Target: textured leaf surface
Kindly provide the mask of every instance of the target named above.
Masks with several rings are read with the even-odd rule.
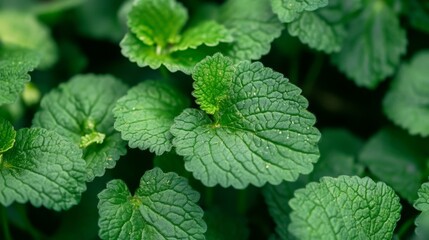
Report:
[[[139,187],[133,197],[124,182],[120,180],[112,180],[107,184],[107,188],[98,195],[100,200],[98,205],[100,217],[99,222],[100,229],[99,236],[103,239],[204,239],[204,233],[207,227],[202,219],[203,215],[203,211],[196,203],[199,198],[199,194],[190,187],[185,178],[180,177],[174,173],[163,173],[159,168],[147,171],[141,179]]]
[[[38,67],[43,68],[51,66],[57,59],[57,53],[56,46],[50,35],[48,28],[38,22],[34,16],[22,13],[9,11],[0,11],[0,41],[5,44],[12,45],[32,50],[36,52],[40,55],[40,63]]]
[[[418,134],[424,136],[429,136],[429,80],[429,51],[426,50],[419,53],[413,57],[412,61],[401,66],[399,73],[392,83],[390,88],[385,97],[383,103],[384,111],[391,121],[408,130],[412,134]]]
[[[48,94],[42,100],[41,105],[41,109],[37,112],[33,121],[33,125],[53,130],[68,138],[79,146],[85,146],[84,141],[89,135],[99,136],[97,133],[105,135],[102,143],[97,143],[95,138],[91,144],[84,148],[84,158],[87,163],[87,180],[91,181],[97,176],[102,176],[107,168],[113,168],[120,156],[126,153],[125,143],[121,138],[120,134],[113,129],[114,121],[112,110],[115,102],[126,93],[127,87],[118,80],[108,75],[89,75],[80,75],[73,78]]]
[[[13,103],[17,99],[18,95],[22,92],[24,88],[24,84],[30,80],[30,75],[29,77],[28,72],[33,70],[38,64],[40,59],[38,55],[34,52],[26,49],[11,47],[7,47],[1,44],[0,49],[0,105]]]
[[[30,201],[32,205],[37,207],[42,205],[58,211],[63,209],[67,209],[79,202],[81,194],[86,189],[85,180],[85,162],[82,158],[82,153],[79,148],[55,132],[39,128],[34,128],[30,129],[22,129],[17,132],[15,146],[0,157],[0,201],[3,205],[7,206],[16,201],[20,203],[24,203]]]
[[[429,153],[428,145],[429,141],[416,137],[412,137],[405,132],[397,129],[383,129],[373,136],[366,144],[363,148],[359,156],[359,160],[367,166],[373,174],[381,180],[385,182],[399,193],[404,198],[412,203],[417,197],[417,191],[426,177],[426,164]]]
[[[231,57],[236,60],[254,60],[258,59],[263,55],[269,53],[271,41],[280,36],[283,26],[276,16],[272,11],[269,0],[247,1],[249,0],[229,0],[220,8],[217,20],[229,29],[234,39],[233,44],[229,45],[220,52]]]
[[[296,239],[288,231],[288,226],[290,222],[289,214],[292,210],[288,204],[288,201],[293,198],[294,190],[301,188],[311,181],[319,181],[320,177],[327,176],[336,177],[342,175],[359,175],[363,173],[364,167],[357,163],[357,155],[362,146],[362,141],[347,131],[342,129],[325,129],[321,131],[322,137],[319,143],[320,154],[320,158],[314,167],[314,170],[308,175],[303,175],[295,182],[283,182],[279,185],[275,186],[271,185],[267,185],[263,188],[263,192],[268,208],[269,212],[276,224],[276,233],[283,239]]]
[[[260,187],[267,182],[278,185],[282,180],[292,181],[296,180],[299,174],[311,172],[313,163],[317,161],[319,155],[317,144],[321,134],[313,126],[316,118],[306,110],[308,103],[306,99],[300,95],[300,90],[280,74],[263,67],[261,63],[240,62],[235,67],[233,78],[226,98],[220,104],[219,111],[212,120],[205,112],[195,109],[187,109],[177,117],[171,131],[174,137],[173,142],[177,153],[185,157],[185,168],[190,171],[207,186],[212,186],[219,184],[224,187],[245,188],[249,183]],[[202,66],[216,58],[207,58],[200,64]],[[202,68],[197,68],[196,75],[201,75]],[[203,91],[212,91],[209,87]],[[224,58],[223,62],[230,61]]]
[[[423,183],[418,191],[418,199],[415,201],[414,206],[417,210],[421,211],[420,215],[416,218],[415,222],[416,226],[417,226],[415,231],[416,233],[419,237],[419,239],[427,239],[429,236],[429,183]]]
[[[203,61],[196,65],[192,76],[195,81],[194,84],[194,90],[193,94],[196,98],[196,102],[200,105],[200,108],[209,114],[214,114],[219,111],[221,101],[227,98],[229,93],[229,89],[234,76],[234,68],[232,60],[224,57],[220,54],[216,54],[212,57],[208,57]]]
[[[1,154],[7,151],[13,147],[15,141],[16,133],[11,123],[6,120],[2,118],[0,118],[0,161],[1,159]]]
[[[336,178],[326,177],[321,179],[320,183],[310,183],[303,189],[295,191],[295,197],[288,203],[294,211],[290,214],[291,222],[289,226],[289,231],[294,235],[300,239],[392,239],[393,231],[398,220],[399,220],[401,207],[399,200],[392,189],[382,182],[376,183],[368,177],[364,178],[344,176]]]
[[[405,53],[407,41],[405,31],[400,27],[398,19],[393,10],[387,4],[382,1],[366,1],[366,4],[360,14],[351,21],[347,28],[349,30],[343,44],[342,49],[339,53],[332,55],[332,59],[339,69],[351,79],[359,86],[370,88],[375,88],[380,82],[393,73],[399,63],[401,55]]]
[[[113,112],[116,119],[114,128],[121,132],[123,139],[129,141],[129,146],[133,148],[137,147],[143,150],[147,149],[160,155],[171,150],[172,146],[171,140],[172,136],[169,130],[173,124],[175,117],[180,114],[183,109],[189,106],[189,101],[180,91],[170,84],[158,81],[153,81],[149,80],[142,83],[131,89],[125,96],[118,100]]]
[[[307,11],[313,11],[317,9],[325,6],[328,4],[328,0],[271,0],[272,9],[278,16],[281,21],[287,23],[291,22],[295,20],[301,16],[301,14]]]

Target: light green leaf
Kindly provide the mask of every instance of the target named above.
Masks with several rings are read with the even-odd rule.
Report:
[[[325,7],[328,3],[328,0],[271,0],[272,10],[277,14],[279,18],[282,22],[289,23],[295,20],[301,16],[301,14],[307,11],[313,11],[319,8]]]
[[[383,103],[384,111],[388,118],[398,125],[406,129],[412,134],[418,134],[424,136],[429,136],[429,80],[429,50],[418,52],[409,63],[406,63],[402,65],[397,76],[391,84],[390,88],[385,97]]]
[[[317,144],[321,134],[313,126],[316,118],[306,110],[308,103],[306,99],[300,95],[301,91],[280,74],[275,72],[259,63],[240,62],[235,66],[232,80],[228,91],[227,98],[220,102],[219,109],[213,120],[203,111],[195,109],[187,109],[175,119],[175,123],[170,130],[174,137],[173,142],[177,153],[185,157],[185,166],[187,170],[193,172],[194,177],[202,181],[205,186],[212,186],[219,184],[224,187],[245,188],[249,183],[260,187],[267,182],[278,185],[282,180],[292,181],[296,180],[299,174],[307,174],[312,171],[312,164],[317,161],[319,154]],[[225,57],[216,56],[204,60],[193,74],[198,75],[208,72],[214,78],[226,75],[215,72],[210,72],[202,66],[212,67],[211,61],[220,61],[224,65],[230,61]],[[206,92],[213,91],[210,85],[201,90]],[[225,71],[222,67],[214,70]]]
[[[365,1],[364,9],[346,26],[348,32],[340,52],[332,55],[332,60],[338,67],[343,72],[359,86],[370,88],[374,88],[387,77],[393,74],[400,61],[400,56],[406,52],[406,47],[407,41],[405,31],[400,27],[398,19],[394,12],[384,1]]]
[[[15,146],[6,152],[0,160],[0,201],[3,205],[7,206],[16,201],[20,203],[24,203],[30,201],[32,205],[38,207],[42,205],[57,211],[69,208],[79,202],[81,194],[86,189],[85,180],[85,162],[82,158],[82,151],[76,146],[55,132],[39,128],[17,130]]]
[[[0,160],[1,162],[2,154],[12,148],[15,142],[16,132],[13,127],[11,123],[6,120],[2,118],[0,118]]]
[[[37,21],[37,19],[33,16],[28,14],[10,11],[0,11],[0,40],[3,44],[12,45],[35,51],[36,53],[40,55],[40,61],[39,68],[45,68],[49,67],[55,63],[57,59],[57,51],[56,46],[50,35],[49,29]]]
[[[419,236],[419,239],[425,239],[429,238],[429,183],[427,182],[423,184],[422,184],[418,191],[418,199],[414,202],[414,206],[417,210],[421,211],[420,215],[417,217],[415,221],[416,227],[415,231],[417,236]]]
[[[100,216],[99,221],[100,230],[99,235],[101,239],[204,239],[204,233],[207,227],[202,219],[203,215],[203,211],[196,203],[199,198],[199,194],[190,187],[186,180],[174,173],[163,173],[159,168],[147,171],[141,179],[139,187],[133,197],[124,182],[120,180],[113,180],[108,183],[106,189],[101,192],[98,196],[100,200],[98,206]]]
[[[235,60],[255,60],[268,53],[270,49],[270,45],[273,40],[280,36],[283,26],[276,16],[272,11],[269,0],[247,1],[249,0],[229,0],[220,8],[217,20],[228,28],[230,31],[234,40],[233,44],[228,45],[221,50],[223,54],[231,57]]]
[[[375,134],[366,144],[363,148],[359,156],[359,160],[369,168],[372,174],[388,184],[399,193],[400,196],[412,203],[417,197],[417,191],[421,184],[426,178],[426,164],[429,153],[428,145],[429,141],[416,137],[412,137],[405,132],[397,129],[390,129],[386,128]]]
[[[122,138],[128,141],[131,148],[139,148],[143,150],[147,149],[160,155],[171,150],[172,146],[171,140],[172,136],[169,130],[173,124],[175,117],[180,114],[182,110],[190,105],[189,100],[177,89],[173,85],[163,82],[150,80],[141,83],[129,91],[127,95],[118,100],[113,112],[116,119],[115,124],[115,128],[122,133]]]
[[[83,157],[87,163],[87,181],[92,181],[95,177],[103,175],[106,168],[113,168],[120,156],[126,153],[125,142],[121,139],[120,134],[113,129],[114,119],[112,111],[115,102],[126,93],[127,87],[117,79],[107,75],[95,75],[90,74],[76,76],[66,83],[62,84],[59,88],[52,91],[43,98],[41,102],[41,109],[37,112],[33,121],[33,125],[53,130],[68,138],[78,146],[82,146],[84,153]]]
[[[135,1],[128,16],[128,25],[131,31],[124,38],[121,42],[122,53],[132,61],[137,63],[141,67],[147,66],[156,69],[164,64],[171,72],[180,71],[189,74],[196,63],[203,59],[205,56],[210,55],[218,50],[211,48],[222,42],[231,42],[233,39],[229,31],[223,26],[213,21],[208,21],[200,22],[187,29],[182,29],[188,18],[187,10],[181,4],[175,0],[139,0]]]
[[[224,57],[220,54],[216,54],[212,57],[208,57],[195,66],[193,75],[192,76],[195,81],[193,85],[194,89],[193,96],[196,96],[196,101],[200,106],[200,108],[209,114],[213,114],[218,113],[221,101],[222,101],[228,97],[230,86],[234,77],[234,68],[232,60]]]
[[[382,182],[376,183],[368,177],[362,178],[345,176],[341,176],[337,178],[325,177],[320,180],[320,183],[309,183],[305,188],[295,191],[295,197],[288,202],[293,211],[290,215],[291,223],[288,230],[299,239],[392,239],[393,233],[396,223],[400,217],[401,206],[398,198],[392,189]]]
[[[207,231],[205,235],[207,240],[245,240],[249,239],[249,230],[246,225],[246,219],[242,216],[235,215],[222,210],[217,208],[213,208],[204,212],[204,218],[207,224]]]
[[[181,50],[185,50],[189,48],[195,49],[203,44],[207,46],[216,46],[222,42],[232,42],[233,38],[230,32],[224,26],[219,24],[214,21],[205,21],[195,26],[190,28],[184,32],[178,44],[174,45],[172,48],[173,51]]]
[[[30,80],[30,76],[28,72],[33,70],[38,64],[40,59],[38,55],[35,52],[25,49],[13,47],[7,47],[3,45],[0,45],[0,105],[9,104],[15,102],[19,94],[23,91],[25,83]]]

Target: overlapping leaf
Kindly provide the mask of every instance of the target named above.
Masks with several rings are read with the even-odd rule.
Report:
[[[40,59],[38,55],[34,52],[29,50],[15,47],[8,47],[0,44],[0,105],[13,103],[17,99],[18,95],[22,92],[24,88],[24,84],[30,80],[28,72],[33,70],[38,64]]]
[[[331,239],[392,239],[394,229],[397,221],[399,220],[401,207],[399,200],[392,189],[382,182],[376,183],[368,177],[364,178],[344,176],[336,178],[326,177],[321,179],[319,184],[314,182],[309,184],[303,189],[295,191],[295,197],[288,202],[293,210],[290,215],[291,223],[288,230],[299,239],[312,239],[316,238]]]
[[[0,118],[0,160],[1,158],[1,154],[2,154],[12,148],[15,142],[16,132],[13,127],[11,123],[10,123],[6,120],[2,118]]]
[[[363,148],[359,156],[359,160],[368,167],[373,174],[381,180],[385,182],[394,189],[404,198],[412,203],[417,197],[417,191],[425,177],[427,157],[429,156],[429,149],[427,148],[429,141],[416,137],[412,137],[405,132],[397,129],[389,129],[385,128],[375,134],[366,144]]]
[[[5,44],[19,47],[31,50],[38,54],[40,58],[39,68],[46,68],[54,64],[57,58],[57,53],[56,46],[50,35],[48,28],[38,22],[34,16],[20,12],[8,11],[0,11],[0,41]]]
[[[100,217],[99,222],[100,229],[99,236],[103,239],[205,239],[204,234],[207,227],[203,220],[203,211],[196,203],[199,198],[199,194],[190,187],[186,180],[174,173],[163,173],[158,167],[152,170],[147,171],[141,179],[139,187],[134,195],[131,195],[127,187],[123,181],[119,180],[112,180],[107,184],[107,188],[98,195],[100,200],[98,205]]]
[[[29,201],[35,206],[44,206],[58,211],[69,208],[78,203],[82,192],[86,190],[85,181],[85,162],[82,158],[82,151],[76,146],[55,132],[39,128],[17,130],[15,145],[9,150],[0,156],[0,201],[3,205],[7,206],[15,201],[21,203]]]
[[[398,74],[392,83],[390,88],[385,97],[383,103],[384,111],[391,120],[398,125],[408,130],[412,134],[418,134],[424,136],[429,136],[429,77],[429,51],[423,51],[414,56],[410,63],[402,65]]]
[[[418,191],[418,199],[415,201],[414,206],[417,210],[421,211],[420,215],[416,218],[415,222],[416,226],[417,226],[415,231],[416,233],[419,237],[419,239],[427,239],[429,236],[429,183],[427,182],[423,184],[422,184],[419,190]]]
[[[223,81],[222,77],[230,75],[225,67],[230,60],[217,53],[214,57],[208,57],[195,67],[194,74],[196,91],[201,90],[208,93],[211,91],[228,93],[213,102],[210,95],[196,94],[198,104],[203,105],[213,105],[216,110],[213,119],[203,111],[195,109],[187,109],[177,117],[171,131],[174,137],[173,142],[177,153],[185,157],[185,168],[190,171],[207,186],[213,186],[219,184],[224,187],[231,186],[238,188],[243,188],[250,184],[261,186],[267,182],[278,185],[282,180],[292,181],[296,180],[299,174],[311,173],[313,163],[317,161],[319,155],[317,144],[321,134],[313,126],[315,122],[314,116],[306,110],[308,103],[305,98],[300,95],[300,90],[280,74],[263,67],[261,63],[241,62],[234,66],[234,70],[229,84],[218,85],[225,90],[214,89],[211,83],[204,84],[198,83],[212,77],[211,81]],[[210,76],[203,77],[206,73]]]
[[[113,111],[116,119],[115,124],[115,128],[122,133],[122,139],[129,141],[129,146],[133,148],[138,147],[143,150],[148,149],[158,155],[171,150],[172,146],[171,140],[172,136],[169,130],[173,123],[174,118],[185,108],[189,106],[189,100],[179,91],[173,85],[159,81],[145,81],[130,90],[127,95],[118,100]]]
[[[41,105],[41,109],[37,112],[33,121],[33,125],[53,130],[67,137],[77,145],[84,149],[84,158],[87,163],[87,180],[91,181],[97,176],[102,176],[107,168],[112,168],[121,155],[126,153],[125,143],[121,138],[119,133],[113,129],[114,121],[112,110],[115,102],[126,93],[127,87],[117,79],[107,75],[88,75],[80,75],[73,78],[48,94],[42,100]]]

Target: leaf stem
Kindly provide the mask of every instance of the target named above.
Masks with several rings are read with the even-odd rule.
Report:
[[[320,73],[323,65],[324,59],[324,55],[320,53],[317,53],[314,58],[307,75],[306,76],[303,82],[302,87],[303,93],[307,95],[310,95],[312,91]]]
[[[209,207],[213,205],[214,192],[214,188],[212,187],[206,187],[205,190],[205,195],[204,202],[207,208],[208,207]]]
[[[399,239],[404,239],[404,235],[408,232],[410,227],[412,226],[414,222],[414,218],[410,218],[412,219],[409,219],[401,225],[401,226],[398,231],[397,235]]]
[[[247,209],[247,192],[244,188],[243,190],[238,190],[237,197],[237,210],[239,214],[245,214],[245,213]]]
[[[2,222],[3,235],[5,240],[12,240],[12,237],[10,232],[8,220],[7,215],[6,208],[4,206],[0,206],[1,224]]]
[[[159,71],[161,75],[164,80],[169,80],[170,78],[170,73],[168,69],[163,65],[161,65],[161,68],[160,66]]]

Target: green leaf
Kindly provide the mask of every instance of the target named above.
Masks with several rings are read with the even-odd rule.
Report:
[[[423,184],[422,184],[418,191],[418,199],[414,202],[414,206],[417,210],[421,211],[420,215],[416,218],[415,222],[416,226],[415,232],[420,238],[418,239],[425,239],[429,238],[429,183],[427,182]]]
[[[417,197],[417,191],[421,184],[426,179],[426,164],[429,153],[428,147],[429,141],[416,137],[412,137],[405,132],[397,129],[390,129],[386,128],[381,130],[372,137],[363,148],[359,156],[359,160],[366,165],[375,176],[386,183],[398,192],[400,196],[412,203]]]
[[[213,208],[204,212],[204,218],[207,224],[207,231],[205,235],[207,240],[244,240],[249,239],[249,230],[246,225],[246,219],[242,216],[235,215],[227,212],[223,210],[217,208]]]
[[[2,154],[12,148],[15,142],[16,132],[13,127],[11,123],[4,119],[0,117],[0,162],[1,160]]]
[[[78,146],[82,147],[84,152],[83,158],[87,161],[87,181],[92,181],[95,177],[103,175],[106,168],[113,168],[120,156],[126,153],[125,143],[121,138],[120,134],[113,129],[114,121],[112,110],[115,102],[126,93],[127,87],[117,79],[108,75],[96,75],[88,74],[76,76],[66,83],[60,85],[58,89],[53,90],[42,99],[40,110],[37,112],[33,121],[33,125],[53,130],[68,138]]]
[[[416,0],[410,0],[406,2],[409,4],[409,9],[407,13],[411,24],[414,28],[418,29],[427,33],[429,33],[429,3],[424,1]]]
[[[108,183],[106,189],[101,192],[98,196],[100,200],[98,206],[100,216],[99,221],[100,230],[99,235],[101,239],[204,239],[204,233],[206,230],[206,225],[202,219],[203,215],[203,211],[196,203],[199,198],[199,194],[190,187],[185,179],[174,173],[163,173],[158,167],[152,170],[147,171],[141,179],[139,187],[133,197],[124,182],[120,180],[113,180]]]
[[[0,11],[0,40],[3,44],[12,45],[32,50],[39,54],[41,59],[40,60],[39,68],[48,68],[56,62],[57,58],[57,51],[56,46],[50,35],[49,29],[37,21],[37,19],[33,16],[28,14],[10,11]]]
[[[141,0],[135,1],[128,16],[128,25],[131,32],[127,34],[121,42],[122,53],[132,61],[137,63],[141,67],[147,66],[156,69],[164,64],[171,72],[180,71],[189,74],[196,63],[202,59],[207,55],[214,53],[216,49],[207,50],[223,42],[231,42],[233,39],[229,31],[223,26],[213,21],[201,21],[186,29],[183,28],[188,18],[187,10],[176,0]]]
[[[374,88],[387,77],[393,74],[400,60],[400,56],[406,52],[406,47],[407,41],[405,31],[400,27],[398,19],[394,12],[385,2],[377,0],[378,1],[365,1],[364,9],[346,26],[348,32],[340,52],[332,55],[332,60],[338,67],[343,72],[359,86],[370,88]]]
[[[300,95],[301,91],[280,74],[275,72],[259,63],[241,62],[234,66],[233,77],[228,90],[227,98],[220,102],[219,109],[213,120],[205,112],[195,109],[186,109],[182,114],[175,118],[175,122],[170,131],[174,135],[173,143],[178,154],[185,157],[185,167],[207,186],[212,186],[219,184],[224,187],[245,188],[249,183],[258,186],[262,186],[267,182],[278,185],[282,180],[292,181],[296,180],[299,174],[307,174],[312,171],[312,164],[317,161],[319,154],[317,144],[321,134],[313,126],[316,118],[306,110],[308,103],[306,99]],[[202,61],[194,73],[197,76],[207,72],[215,78],[226,75],[218,72],[208,71],[204,66],[213,67],[213,62],[222,62],[221,66],[231,61],[227,58],[216,56]],[[204,92],[216,91],[210,85],[202,85]],[[226,71],[222,68],[215,68],[219,71]]]
[[[33,70],[38,64],[40,59],[38,55],[35,52],[20,48],[12,47],[7,47],[4,45],[0,45],[0,105],[9,104],[15,102],[19,94],[23,91],[25,83],[30,80],[30,76],[28,72]]]
[[[429,75],[429,51],[421,51],[414,56],[410,63],[402,65],[397,76],[391,84],[390,88],[385,97],[383,103],[384,111],[388,118],[398,125],[408,130],[412,134],[418,134],[424,136],[429,136],[429,80],[427,76]]]
[[[113,112],[116,119],[115,124],[115,129],[121,132],[123,139],[129,141],[130,148],[150,149],[150,151],[160,155],[171,150],[172,146],[170,129],[174,121],[174,117],[180,114],[182,110],[190,105],[189,100],[180,91],[170,84],[163,82],[149,80],[141,83],[128,91],[127,95],[118,100]]]
[[[382,182],[376,183],[368,177],[362,178],[345,176],[341,176],[337,178],[325,177],[320,180],[320,183],[309,183],[305,188],[295,191],[295,197],[288,202],[293,210],[290,215],[291,223],[288,230],[299,239],[311,239],[323,237],[323,239],[392,239],[394,229],[397,221],[399,220],[401,207],[399,200],[392,189]]]
[[[313,11],[319,8],[325,7],[328,3],[328,0],[271,0],[272,10],[278,15],[279,19],[283,22],[288,23],[292,22],[298,18],[307,11]]]
[[[228,97],[230,86],[234,77],[234,68],[232,60],[224,57],[220,54],[216,54],[212,57],[208,57],[195,66],[193,75],[192,76],[195,81],[193,85],[195,90],[192,95],[196,97],[196,101],[200,106],[200,108],[209,114],[213,114],[218,113],[221,101],[222,101]]]
[[[231,57],[235,60],[255,60],[268,53],[270,49],[270,45],[273,40],[280,36],[283,26],[276,16],[272,11],[269,0],[247,1],[249,0],[228,0],[220,9],[218,15],[217,20],[229,29],[235,41],[220,51],[224,54]]]
[[[7,206],[16,201],[20,203],[24,203],[30,201],[32,205],[37,207],[42,205],[57,211],[69,208],[79,202],[81,194],[86,189],[85,182],[85,162],[82,158],[82,151],[76,146],[55,132],[39,128],[17,130],[15,146],[5,153],[0,161],[0,201],[3,205]]]

